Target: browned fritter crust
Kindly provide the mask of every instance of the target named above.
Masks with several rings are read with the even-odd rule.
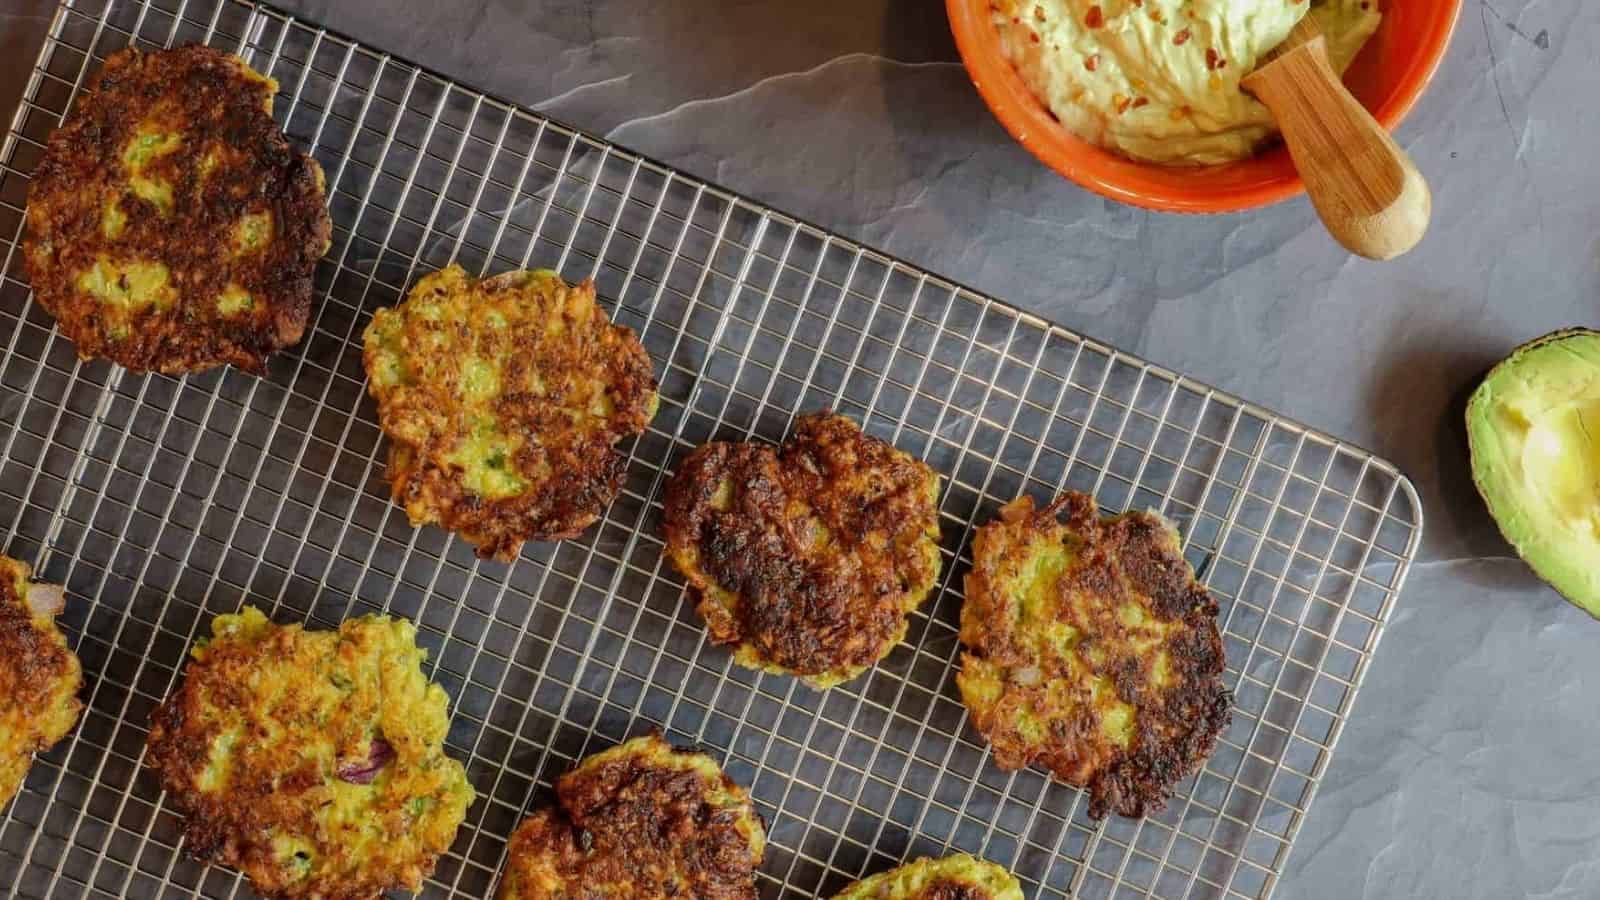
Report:
[[[53,133],[30,186],[25,257],[35,294],[84,358],[104,357],[136,371],[192,372],[227,363],[255,372],[263,371],[269,355],[300,340],[309,315],[315,265],[328,247],[331,231],[320,166],[308,156],[292,148],[270,115],[275,82],[254,72],[238,57],[194,44],[157,53],[128,48],[109,56],[61,127]],[[116,266],[135,261],[164,265],[169,273],[163,301],[117,314],[78,282],[98,261],[115,282]],[[158,140],[137,168],[139,176],[170,192],[164,197],[134,189],[133,142],[150,135],[178,136],[175,141]],[[261,243],[244,250],[234,237],[243,216],[271,213]],[[229,290],[251,297],[249,308],[225,315]],[[113,236],[108,218],[114,205],[120,219]]]
[[[1090,816],[1101,818],[1109,811],[1136,817],[1162,807],[1173,786],[1204,762],[1229,720],[1230,699],[1221,679],[1225,663],[1215,601],[1195,578],[1172,528],[1155,514],[1134,512],[1102,519],[1091,496],[1070,491],[1040,510],[1028,496],[1017,499],[975,535],[973,569],[967,576],[960,638],[967,647],[958,683],[978,729],[991,741],[996,763],[1009,770],[1038,762],[1067,782],[1090,791]]]
[[[261,897],[321,900],[370,900],[391,889],[420,890],[439,856],[448,849],[474,795],[461,765],[444,754],[448,699],[441,688],[426,681],[412,623],[376,616],[346,620],[338,632],[307,631],[298,626],[276,626],[251,607],[239,614],[217,617],[211,640],[197,645],[181,684],[152,713],[145,760],[181,821],[186,848],[194,857],[239,868]]]
[[[648,736],[591,757],[556,781],[557,807],[541,810],[523,822],[510,840],[506,873],[499,892],[500,900],[650,900],[676,898],[703,900],[756,900],[755,872],[764,855],[765,831],[744,790],[703,755],[674,749],[658,736]]]
[[[47,613],[33,610],[27,600],[30,572],[27,564],[0,555],[0,809],[5,805],[21,786],[34,753],[47,750],[69,732],[83,707],[77,696],[82,680],[81,664]]]
[[[695,450],[678,469],[666,491],[664,525],[667,555],[686,579],[715,643],[741,643],[737,658],[741,664],[793,673],[822,688],[850,679],[885,656],[905,634],[908,614],[919,606],[938,578],[939,566],[937,504],[939,479],[930,466],[865,433],[847,417],[824,412],[799,417],[792,437],[779,448],[757,443],[709,443]]]
[[[1015,876],[999,865],[965,854],[957,854],[938,859],[922,858],[857,882],[835,896],[832,900],[1024,900],[1021,887]]]
[[[627,463],[616,443],[644,431],[657,410],[658,398],[650,357],[630,328],[610,322],[590,281],[568,286],[553,271],[513,272],[480,281],[453,265],[422,278],[399,307],[377,311],[366,333],[364,359],[381,426],[392,442],[387,473],[395,501],[405,506],[412,524],[439,524],[471,541],[480,557],[512,561],[525,540],[552,541],[575,537],[592,524],[620,490]],[[476,360],[495,374],[473,380],[468,361]],[[496,484],[516,484],[501,493],[486,490]],[[488,450],[495,459],[462,459]],[[485,482],[474,491],[473,475]]]

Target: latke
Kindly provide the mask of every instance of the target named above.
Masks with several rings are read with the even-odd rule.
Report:
[[[1183,557],[1176,531],[1155,514],[1135,512],[1102,518],[1089,495],[1070,491],[1042,510],[1028,496],[1014,500],[976,534],[959,635],[967,648],[957,682],[977,728],[991,743],[996,763],[1008,770],[1039,762],[1064,781],[1089,791],[1091,817],[1101,818],[1109,811],[1134,818],[1161,807],[1175,784],[1204,762],[1229,718],[1229,698],[1221,679],[1225,657],[1216,621],[1218,608]]]
[[[830,412],[801,416],[790,439],[779,448],[757,443],[707,443],[682,462],[666,490],[664,522],[666,553],[686,581],[715,643],[736,644],[735,661],[742,665],[796,675],[821,689],[852,679],[887,655],[907,631],[907,616],[919,606],[936,583],[940,569],[938,514],[939,477],[929,466],[879,439],[865,435],[851,419]]]
[[[499,893],[500,900],[555,900],[580,897],[590,900],[652,900],[672,898],[703,900],[756,900],[755,873],[763,858],[766,840],[764,828],[746,793],[705,754],[674,749],[658,735],[638,738],[588,758],[556,782],[557,807],[541,810],[523,822],[510,840],[507,865]]]
[[[939,859],[924,858],[860,881],[835,896],[832,900],[1023,900],[1023,894],[1018,880],[1001,866],[966,854],[957,854]]]
[[[463,535],[482,557],[512,561],[525,540],[552,541],[575,537],[596,520],[620,490],[626,459],[615,444],[646,429],[658,401],[650,358],[630,329],[611,323],[596,299],[592,282],[569,286],[551,271],[512,272],[479,282],[455,265],[422,278],[399,307],[377,310],[365,333],[365,363],[381,426],[391,441],[387,472],[395,501],[403,505],[413,525],[436,524]]]
[[[219,616],[212,624],[213,638],[195,648],[182,685],[153,712],[146,759],[184,821],[185,843],[196,856],[238,868],[264,897],[364,900],[389,889],[417,890],[451,843],[475,795],[461,764],[445,756],[443,744],[449,723],[447,694],[424,677],[412,623],[375,615],[346,621],[335,633],[271,624],[259,610],[246,607],[240,614]]]
[[[126,49],[111,54],[63,123],[51,136],[30,185],[24,256],[37,299],[84,358],[107,358],[134,371],[193,372],[228,363],[259,374],[272,353],[299,342],[309,317],[314,266],[330,245],[323,172],[314,160],[291,147],[270,114],[277,85],[233,55],[199,45],[154,52]]]
[[[82,709],[77,695],[83,681],[80,662],[55,624],[54,616],[60,612],[61,587],[31,584],[28,565],[0,555],[0,808],[4,807],[22,785],[34,753],[47,750],[71,731]]]

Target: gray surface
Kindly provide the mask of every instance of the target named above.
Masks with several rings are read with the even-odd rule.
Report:
[[[1111,205],[1056,178],[1008,140],[965,81],[936,2],[829,0],[803,5],[715,0],[563,2],[532,11],[510,0],[285,3],[336,28],[932,268],[1065,324],[1364,444],[1405,466],[1423,493],[1431,527],[1423,565],[1416,569],[1277,896],[1288,897],[1592,897],[1600,893],[1600,793],[1587,762],[1600,734],[1584,684],[1600,679],[1599,626],[1539,585],[1497,539],[1468,482],[1458,413],[1474,376],[1517,342],[1563,325],[1591,322],[1600,279],[1600,176],[1586,164],[1600,128],[1589,107],[1600,86],[1592,49],[1600,38],[1600,7],[1578,0],[1470,2],[1437,83],[1400,134],[1435,188],[1434,232],[1415,254],[1385,266],[1351,260],[1323,235],[1304,200],[1235,218],[1173,218]],[[0,102],[10,108],[44,25],[37,0],[12,1],[0,15]]]

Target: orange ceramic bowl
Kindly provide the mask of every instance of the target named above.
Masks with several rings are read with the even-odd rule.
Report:
[[[1156,210],[1186,213],[1224,213],[1260,207],[1302,194],[1304,189],[1286,150],[1280,145],[1249,159],[1223,165],[1200,167],[1171,167],[1131,161],[1078,138],[1061,125],[1029,89],[1002,53],[998,33],[991,21],[990,0],[947,0],[948,13],[960,53],[977,89],[1008,132],[1042,162],[1083,187],[1114,200]],[[1441,62],[1460,11],[1460,0],[1382,0],[1383,24],[1347,73],[1346,84],[1384,127],[1392,130],[1409,112]]]

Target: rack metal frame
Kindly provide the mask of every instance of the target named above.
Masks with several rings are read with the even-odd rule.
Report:
[[[0,895],[35,897],[234,897],[251,893],[236,873],[185,856],[177,817],[141,765],[148,713],[175,684],[188,650],[213,616],[254,602],[276,619],[329,627],[349,616],[382,610],[417,621],[433,676],[453,697],[448,752],[464,761],[480,797],[424,895],[482,897],[491,893],[511,830],[578,758],[653,727],[709,749],[755,796],[773,839],[761,880],[763,897],[826,897],[852,880],[917,856],[968,850],[1016,870],[1031,897],[1269,897],[1329,760],[1421,537],[1421,509],[1412,487],[1394,466],[1357,448],[808,224],[281,12],[238,0],[66,1],[58,9],[0,154],[0,521],[6,549],[70,591],[62,623],[86,667],[85,712],[76,732],[37,760],[18,799],[0,814]],[[276,112],[291,138],[324,164],[335,227],[308,336],[259,379],[230,369],[181,378],[135,375],[103,362],[82,362],[31,297],[19,250],[28,181],[48,137],[101,59],[128,43],[150,49],[194,40],[229,49],[281,83]],[[1216,753],[1162,812],[1141,820],[1089,820],[1082,794],[1033,770],[1003,772],[991,762],[954,689],[961,587],[972,529],[1023,490],[1044,498],[1067,488],[1094,491],[1105,509],[1155,508],[1182,526],[1186,553],[1219,601],[1235,713]],[[514,566],[478,561],[464,543],[433,528],[413,529],[389,500],[358,338],[374,307],[395,303],[418,275],[452,260],[481,273],[540,266],[594,281],[609,312],[639,333],[661,374],[662,410],[648,432],[625,447],[631,463],[624,493],[581,540],[528,546]],[[828,692],[730,665],[729,653],[709,645],[658,540],[661,489],[674,461],[705,439],[782,440],[798,410],[835,407],[942,472],[943,577],[899,648],[870,674]]]

